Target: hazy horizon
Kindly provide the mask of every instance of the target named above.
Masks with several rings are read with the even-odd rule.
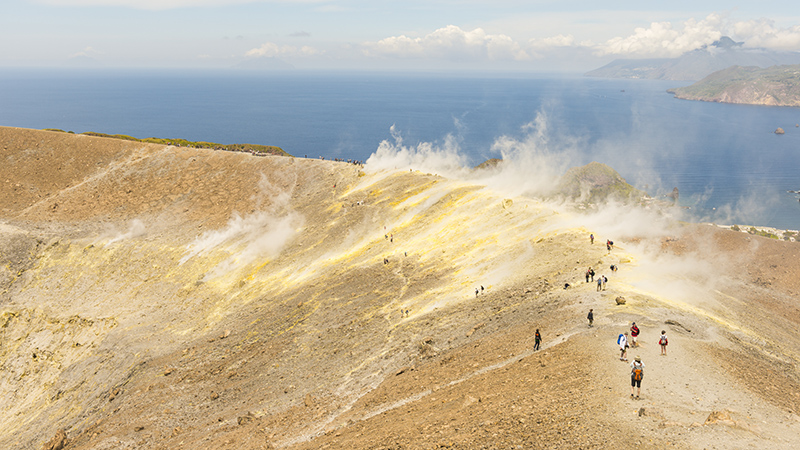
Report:
[[[800,6],[787,1],[734,5],[724,2],[673,2],[668,5],[635,4],[616,7],[579,0],[559,2],[504,0],[376,2],[352,0],[9,0],[0,19],[0,67],[169,68],[289,67],[307,70],[497,70],[536,72],[585,72],[619,58],[654,58],[673,57],[709,45],[725,35],[743,43],[743,47],[783,51],[800,51]]]

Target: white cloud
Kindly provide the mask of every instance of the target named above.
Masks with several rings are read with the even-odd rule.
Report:
[[[270,42],[266,42],[259,47],[250,50],[245,53],[245,57],[303,57],[321,55],[323,51],[307,46],[298,47],[287,45],[280,45]]]
[[[800,50],[800,25],[796,25],[788,28],[776,28],[774,22],[769,19],[762,18],[762,19],[738,22],[733,25],[733,34],[740,40],[744,40],[748,47],[763,47],[778,50],[786,50],[795,51]]]
[[[366,56],[379,57],[389,57],[456,60],[463,59],[514,60],[518,61],[531,59],[528,53],[522,49],[520,45],[508,36],[487,34],[483,29],[477,28],[471,31],[466,31],[453,25],[438,29],[423,37],[412,38],[404,35],[389,37],[376,42],[369,42],[364,44]]]
[[[723,24],[721,16],[715,14],[711,14],[701,21],[690,19],[684,22],[682,29],[675,29],[670,22],[653,22],[649,28],[636,28],[631,36],[623,37],[617,37],[609,40],[605,43],[595,46],[597,56],[612,55],[623,55],[657,57],[677,57],[684,53],[712,43],[720,38],[723,34],[721,30]]]
[[[86,46],[82,51],[71,54],[69,57],[72,58],[86,57],[91,58],[98,55],[101,55],[102,53],[96,50],[90,46]]]
[[[568,35],[558,34],[560,35],[545,38],[535,39],[530,39],[529,44],[532,48],[541,49],[548,48],[569,47],[574,46],[575,42],[574,36]]]

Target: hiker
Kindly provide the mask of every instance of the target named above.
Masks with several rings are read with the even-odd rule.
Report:
[[[591,327],[593,326],[593,309],[590,309],[588,313],[587,320],[588,318],[588,326]]]
[[[479,290],[477,287],[475,290],[476,299],[477,298],[479,294]]]
[[[635,322],[633,322],[630,331],[631,333],[632,343],[631,347],[638,347],[638,339],[639,331],[640,331]]]
[[[602,282],[602,290],[604,290],[606,289],[607,277],[604,275],[601,276]]]
[[[607,250],[610,252],[612,248],[612,245],[610,240],[607,240]]]
[[[628,333],[627,330],[624,334],[620,334],[618,338],[618,343],[621,352],[620,357],[620,361],[627,361],[627,348],[629,347],[628,342]]]
[[[662,357],[667,355],[666,350],[668,343],[668,341],[665,330],[662,330],[661,335],[658,342],[661,347],[661,353]]]
[[[594,281],[594,278],[595,272],[590,266],[589,271],[591,281]]]
[[[590,244],[593,244],[594,240],[594,235],[592,234],[590,234]]]
[[[597,291],[601,291],[603,280],[602,276],[599,276],[597,282]]]
[[[591,267],[588,268],[585,274],[585,279],[587,283],[590,281],[590,275]]]
[[[484,287],[482,285],[480,286],[481,294],[485,293],[484,292]]]
[[[641,360],[641,357],[637,355],[634,360],[631,364],[631,398],[639,399],[641,390],[641,382],[643,378],[643,373],[644,365]],[[634,398],[634,387],[638,388],[637,389],[636,395]]]
[[[612,272],[613,273],[617,272],[618,267],[616,265],[612,264],[610,267],[610,269]]]
[[[534,351],[538,351],[540,347],[541,339],[541,337],[539,329],[537,328],[535,332],[535,340]]]

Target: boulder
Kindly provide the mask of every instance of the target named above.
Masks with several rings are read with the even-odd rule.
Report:
[[[725,410],[719,411],[712,411],[707,418],[705,422],[706,425],[720,423],[727,425],[733,424],[731,417],[729,412]]]
[[[61,450],[67,445],[68,441],[66,431],[63,429],[59,429],[50,441],[42,445],[41,450]]]
[[[622,305],[626,304],[626,299],[622,296],[618,296],[615,300],[617,305]]]

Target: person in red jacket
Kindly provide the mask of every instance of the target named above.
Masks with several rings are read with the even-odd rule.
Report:
[[[635,322],[633,322],[631,327],[630,330],[632,339],[632,343],[631,347],[638,347],[638,336],[640,331]]]

